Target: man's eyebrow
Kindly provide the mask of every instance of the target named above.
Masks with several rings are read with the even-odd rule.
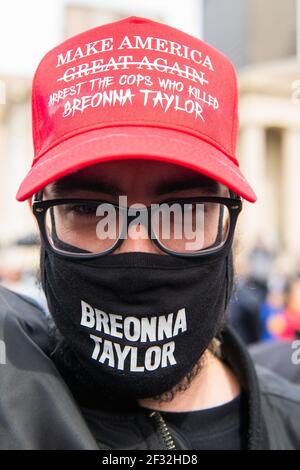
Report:
[[[218,182],[211,179],[202,175],[196,175],[195,177],[181,178],[183,177],[170,181],[162,182],[157,186],[156,191],[157,195],[161,195],[185,190],[194,189],[198,189],[206,193],[214,195],[219,193],[220,189],[220,186]]]
[[[73,192],[82,191],[87,191],[97,193],[103,193],[108,194],[113,196],[117,196],[121,193],[121,189],[111,182],[98,180],[94,180],[86,178],[79,179],[78,177],[68,177],[57,181],[52,184],[51,189],[52,194],[56,197],[66,196]]]
[[[125,194],[121,187],[117,186],[114,182],[108,180],[106,181],[98,179],[86,178],[80,178],[77,176],[68,176],[55,182],[51,186],[51,193],[56,198],[61,198],[68,196],[74,192],[81,191],[86,191],[96,193],[102,193],[117,197],[122,194]],[[203,175],[200,174],[193,177],[181,177],[171,180],[164,181],[158,184],[152,191],[158,196],[170,193],[193,189],[198,189],[210,195],[218,195],[220,188],[219,183]]]

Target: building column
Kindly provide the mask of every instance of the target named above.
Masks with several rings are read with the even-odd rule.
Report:
[[[282,157],[282,192],[281,196],[283,201],[282,208],[282,215],[281,222],[283,225],[283,233],[285,248],[292,259],[296,262],[300,262],[300,130],[291,128],[284,131],[283,136],[283,144],[282,148],[283,152]]]
[[[239,148],[240,166],[243,173],[247,180],[253,188],[258,198],[257,202],[253,204],[245,201],[241,216],[239,235],[242,241],[242,249],[247,251],[252,247],[259,236],[263,237],[266,232],[265,228],[267,223],[265,213],[266,187],[266,133],[264,128],[255,124],[250,124],[242,129],[240,133]]]
[[[29,170],[33,153],[31,137],[30,100],[29,102],[30,91],[27,80],[20,79],[16,80],[12,79],[7,87],[7,97],[5,106],[5,110],[0,123],[0,148],[1,152],[0,159],[0,212],[1,216],[0,233],[0,245],[5,245],[10,243],[16,239],[36,230],[34,221],[27,203],[19,204],[15,198],[16,192],[21,181]]]

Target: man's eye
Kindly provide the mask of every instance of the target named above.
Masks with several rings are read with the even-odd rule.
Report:
[[[81,204],[79,205],[74,205],[69,208],[68,212],[75,214],[73,215],[86,216],[95,216],[96,212],[96,211],[95,207],[90,205]]]

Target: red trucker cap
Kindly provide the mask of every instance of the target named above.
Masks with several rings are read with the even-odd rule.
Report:
[[[238,127],[238,99],[236,73],[232,64],[223,54],[205,42],[164,24],[137,17],[130,17],[123,20],[97,27],[70,38],[47,53],[41,61],[34,76],[32,88],[32,119],[34,150],[34,157],[31,169],[20,185],[17,195],[17,200],[25,200],[47,185],[75,171],[94,164],[110,160],[140,158],[178,164],[205,175],[225,185],[250,202],[257,200],[254,192],[240,171],[236,155],[236,146]]]

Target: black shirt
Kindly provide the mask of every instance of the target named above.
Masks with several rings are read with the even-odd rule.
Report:
[[[228,450],[237,450],[245,448],[246,438],[246,428],[247,430],[246,419],[247,411],[244,394],[241,394],[231,401],[222,405],[212,408],[201,410],[186,412],[160,412],[172,434],[172,429],[176,431],[186,443],[188,448],[194,450],[217,450],[221,449]]]

